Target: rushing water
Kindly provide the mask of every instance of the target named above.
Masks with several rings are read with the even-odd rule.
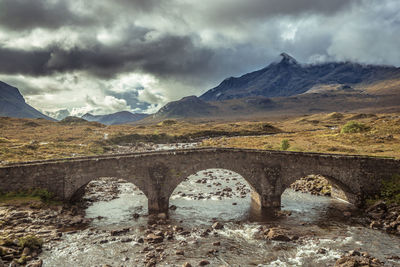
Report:
[[[282,198],[282,216],[274,217],[268,214],[261,214],[253,207],[250,197],[250,189],[242,177],[229,171],[213,169],[200,172],[190,177],[176,188],[170,200],[170,205],[177,206],[176,210],[171,210],[169,214],[170,225],[178,225],[191,232],[184,235],[176,234],[172,240],[165,240],[158,248],[162,259],[158,261],[157,266],[181,266],[185,262],[189,262],[195,267],[201,259],[207,259],[214,266],[332,266],[336,260],[347,251],[354,249],[365,251],[385,262],[389,266],[400,266],[400,262],[389,258],[400,254],[400,238],[385,233],[360,226],[357,222],[360,217],[352,206],[342,201],[286,190]],[[94,219],[90,229],[64,235],[62,241],[49,243],[43,254],[44,266],[99,266],[106,264],[113,266],[144,266],[143,260],[149,253],[146,248],[148,244],[138,242],[140,237],[146,236],[147,222],[147,199],[133,184],[121,183],[119,197],[110,201],[97,202],[87,208],[87,217]],[[259,229],[277,226],[287,229],[299,236],[298,240],[289,242],[269,241],[262,237]],[[201,237],[201,233],[212,225],[215,219],[224,224],[224,229],[212,231],[208,237]],[[109,231],[129,227],[130,231],[122,236],[111,236]],[[185,255],[176,255],[176,250],[183,250]],[[217,240],[221,246],[212,246]],[[135,219],[132,215],[137,213],[140,217]],[[326,249],[322,254],[318,249]],[[348,212],[352,212],[352,216],[348,216]],[[171,229],[166,225],[161,227]]]

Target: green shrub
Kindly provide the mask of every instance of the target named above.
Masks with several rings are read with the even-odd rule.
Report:
[[[347,122],[343,127],[342,126],[341,133],[357,133],[364,132],[369,130],[369,127],[362,123],[361,123],[354,121],[349,121],[351,122]]]
[[[19,241],[18,245],[22,248],[29,247],[27,248],[36,249],[41,248],[43,244],[43,240],[33,235],[26,235],[28,236],[21,237],[19,240]]]
[[[44,189],[37,188],[37,189],[24,190],[16,191],[12,191],[5,193],[1,193],[0,191],[0,199],[2,198],[7,199],[18,198],[22,198],[29,197],[27,198],[33,197],[40,198],[43,202],[47,202],[53,199],[54,198],[54,194]]]
[[[35,197],[39,197],[42,201],[46,202],[52,200],[54,198],[54,194],[44,189],[35,189],[33,190],[32,191],[31,196]]]
[[[386,203],[390,204],[394,203],[400,205],[400,175],[396,174],[397,175],[393,175],[391,179],[386,181],[383,181],[380,193],[378,195],[371,199],[367,199],[366,202],[368,206],[373,205],[376,201],[380,200],[384,200]]]
[[[290,146],[289,140],[287,139],[283,139],[281,143],[281,145],[280,149],[283,150],[288,150]]]
[[[27,256],[23,255],[17,260],[18,265],[19,264],[24,265],[27,261]]]
[[[0,245],[3,246],[10,246],[14,245],[14,241],[13,241],[15,238],[15,236],[9,236],[5,237],[0,237]]]
[[[383,181],[382,186],[381,194],[381,198],[385,200],[388,203],[393,203],[400,204],[400,175],[394,175],[391,179],[387,181]]]
[[[24,149],[25,148],[32,150],[36,150],[38,149],[40,145],[38,141],[34,140],[29,143],[24,145]]]

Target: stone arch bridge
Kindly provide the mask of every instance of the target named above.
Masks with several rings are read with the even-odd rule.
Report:
[[[59,199],[69,201],[73,199],[90,181],[100,177],[116,177],[124,179],[136,185],[148,198],[149,213],[168,212],[169,198],[176,187],[188,176],[202,170],[213,168],[227,169],[242,175],[253,189],[252,197],[261,208],[279,208],[281,204],[281,195],[288,186],[296,180],[310,174],[320,174],[326,177],[341,194],[339,196],[356,205],[361,205],[366,197],[375,195],[379,190],[383,180],[389,179],[395,174],[400,174],[400,160],[348,155],[257,150],[221,148],[196,148],[198,149],[175,150],[98,156],[18,163],[0,167],[0,190],[5,192],[36,188],[42,188],[54,193]]]

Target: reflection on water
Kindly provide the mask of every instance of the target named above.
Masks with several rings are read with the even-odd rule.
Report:
[[[331,265],[347,250],[360,249],[393,265],[400,263],[387,259],[394,255],[400,255],[400,239],[375,230],[368,229],[356,224],[357,212],[347,203],[329,198],[295,192],[289,189],[282,196],[282,210],[291,215],[274,217],[269,214],[259,214],[251,203],[250,189],[244,179],[231,171],[213,169],[204,171],[192,176],[177,187],[170,199],[170,205],[176,206],[176,210],[170,210],[170,224],[182,226],[191,232],[185,236],[177,235],[171,241],[164,241],[162,248],[168,256],[156,266],[181,266],[183,262],[188,261],[197,265],[198,261],[205,258],[211,262],[211,266],[229,265],[234,266],[322,266]],[[119,198],[106,202],[102,201],[95,203],[87,209],[87,217],[95,218],[91,228],[77,233],[65,235],[62,242],[50,244],[52,249],[44,252],[44,266],[92,266],[106,264],[114,266],[143,266],[142,260],[148,252],[142,252],[147,245],[138,242],[140,237],[146,236],[147,220],[147,199],[133,184],[121,183]],[[278,225],[298,233],[300,237],[299,241],[283,242],[268,241],[260,238],[260,228],[274,227]],[[212,225],[215,220],[222,222],[225,228],[214,232],[207,237],[201,237],[201,233]],[[109,230],[130,227],[129,233],[121,237],[112,237]],[[209,254],[210,249],[216,248],[211,244],[221,242],[217,253]],[[185,256],[179,256],[174,253],[178,248],[185,251]],[[317,253],[320,248],[326,249],[326,254]],[[343,211],[350,211],[353,216],[345,216]],[[140,214],[138,220],[133,217],[134,213]]]

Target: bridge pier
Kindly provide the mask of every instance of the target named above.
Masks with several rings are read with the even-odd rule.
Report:
[[[168,214],[169,206],[169,198],[161,197],[157,198],[148,198],[148,213],[151,214],[156,214],[163,213]]]
[[[252,201],[258,205],[259,209],[280,209],[281,207],[281,195],[271,195],[269,194],[261,195],[258,193],[254,191],[252,191],[251,196]]]

